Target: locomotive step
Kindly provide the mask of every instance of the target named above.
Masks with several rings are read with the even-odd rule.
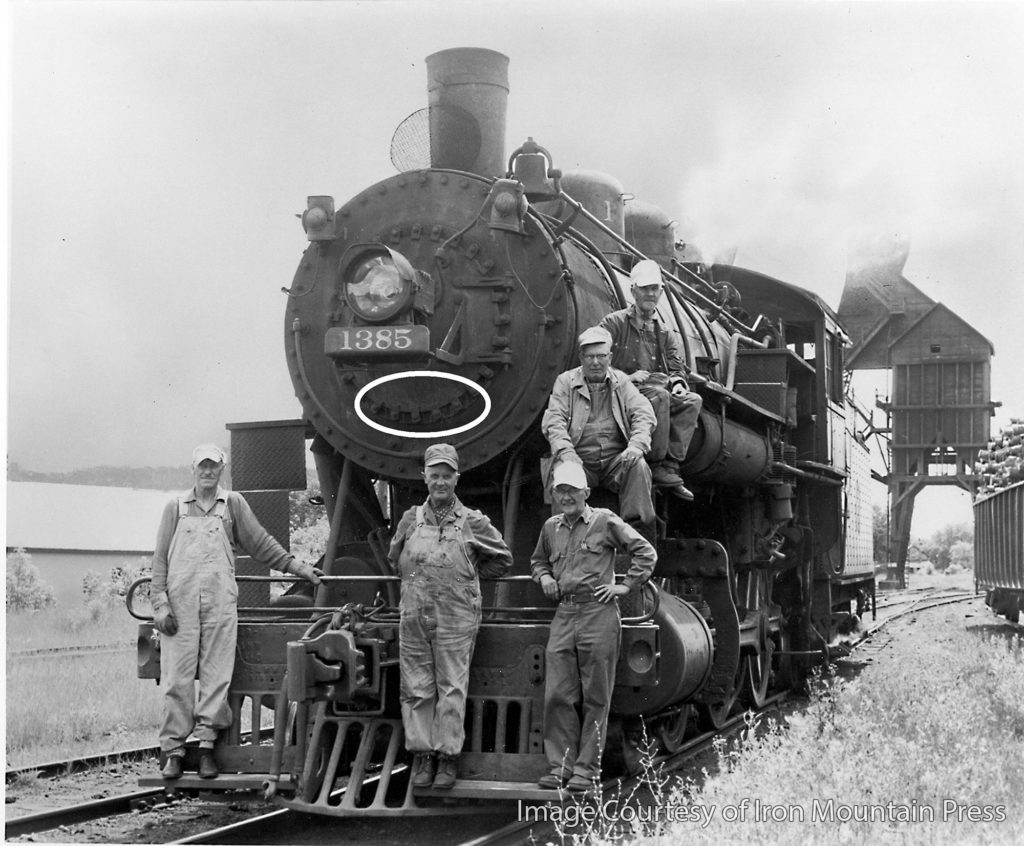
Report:
[[[201,779],[195,772],[186,772],[181,778],[173,780],[164,779],[158,774],[141,776],[138,781],[140,788],[164,788],[169,791],[181,789],[206,791],[217,790],[262,791],[267,775],[255,773],[222,773],[211,779]],[[287,789],[291,783],[289,775],[282,774],[278,781],[279,789]]]
[[[495,801],[557,802],[582,798],[582,794],[573,794],[564,790],[542,789],[533,782],[473,780],[459,778],[452,789],[436,789],[432,787],[414,788],[413,793],[416,797],[472,799],[484,799]]]

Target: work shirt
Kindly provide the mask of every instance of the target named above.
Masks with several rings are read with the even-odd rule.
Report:
[[[608,459],[622,452],[626,445],[626,441],[619,429],[614,418],[612,408],[610,383],[606,380],[602,383],[587,383],[590,394],[591,403],[590,416],[576,445],[576,453],[585,463],[592,462],[598,463]]]
[[[224,527],[233,555],[237,556],[239,548],[261,564],[288,574],[294,559],[260,524],[246,500],[240,494],[218,486],[214,501],[209,510],[204,510],[198,502],[194,488],[181,497],[188,507],[187,516],[200,517],[212,514],[217,502],[224,501],[227,506],[223,519]],[[167,586],[168,554],[178,521],[178,497],[165,506],[159,527],[153,559],[151,594],[152,608],[156,611],[167,605]]]
[[[591,417],[592,401],[591,383],[586,381],[581,366],[561,374],[556,378],[548,404],[542,419],[542,430],[548,441],[553,456],[558,457],[567,452],[574,452]],[[608,385],[612,416],[625,443],[646,454],[651,448],[651,433],[656,423],[656,417],[650,403],[629,380],[627,375],[613,368],[609,368],[603,384]]]
[[[476,567],[479,578],[497,578],[504,575],[512,566],[512,556],[502,537],[486,515],[477,510],[468,508],[455,496],[453,507],[441,522],[440,527],[454,524],[465,515],[462,537],[469,561]],[[404,513],[394,533],[388,555],[388,561],[395,573],[399,573],[399,559],[407,539],[416,529],[416,507],[411,507]],[[428,499],[423,510],[425,525],[439,527],[437,517]]]
[[[563,514],[553,516],[545,522],[531,559],[532,578],[539,583],[543,575],[553,576],[562,596],[573,594],[591,595],[600,585],[614,585],[614,567],[616,551],[627,552],[632,560],[622,583],[632,590],[649,580],[657,560],[657,552],[648,541],[611,510],[585,505],[582,513],[573,523]]]

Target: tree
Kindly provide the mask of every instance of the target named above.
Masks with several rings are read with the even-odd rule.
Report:
[[[6,576],[6,607],[8,612],[33,611],[55,604],[53,587],[42,580],[37,567],[31,561],[31,555],[26,552],[24,548],[19,548],[14,552],[8,554]]]
[[[973,543],[963,540],[958,540],[950,548],[951,567],[956,567],[962,570],[974,570],[974,552]]]
[[[955,544],[962,543],[968,545],[972,551],[971,558],[973,562],[973,526],[963,523],[949,525],[935,532],[928,540],[921,543],[921,548],[924,553],[934,564],[937,570],[944,570],[952,563],[952,550]]]

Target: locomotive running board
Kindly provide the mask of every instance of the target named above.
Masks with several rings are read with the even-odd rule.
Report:
[[[580,798],[581,794],[573,794],[563,790],[543,789],[532,783],[463,779],[459,778],[452,789],[414,788],[414,795],[418,797],[463,799],[484,799],[493,802],[513,802],[519,800],[534,803],[568,801]]]

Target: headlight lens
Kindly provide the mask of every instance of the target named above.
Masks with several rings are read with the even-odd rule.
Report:
[[[383,322],[391,319],[405,309],[413,293],[411,266],[406,261],[404,267],[396,260],[402,258],[394,253],[366,258],[355,265],[345,288],[348,305],[362,318],[371,322]]]

